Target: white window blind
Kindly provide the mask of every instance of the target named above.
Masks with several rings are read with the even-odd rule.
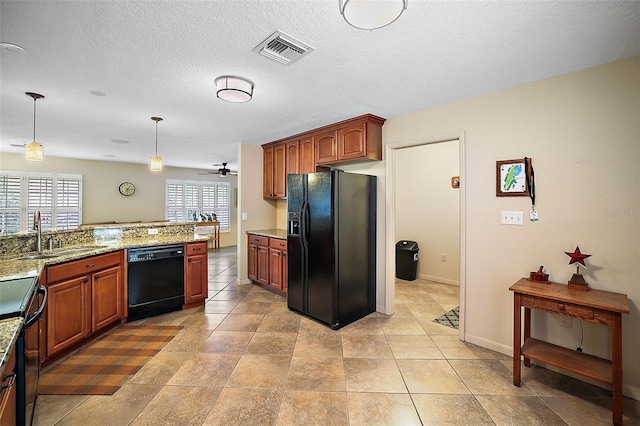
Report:
[[[70,229],[77,228],[81,222],[82,200],[82,176],[45,173],[11,172],[0,171],[0,232],[7,234],[33,230],[33,217],[35,210],[40,210],[41,216],[42,230],[63,229]]]
[[[229,230],[230,226],[231,212],[230,213],[231,205],[230,199],[231,193],[231,184],[226,182],[191,181],[173,180],[166,180],[166,219],[171,222],[194,221],[194,213],[197,220],[201,221],[201,215],[207,216],[215,214],[221,230]]]

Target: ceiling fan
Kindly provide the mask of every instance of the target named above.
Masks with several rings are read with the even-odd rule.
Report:
[[[219,164],[215,164],[212,166],[223,166],[217,170],[213,170],[207,171],[203,173],[200,173],[200,175],[211,174],[216,174],[222,176],[220,177],[225,177],[231,175],[237,175],[237,171],[233,171],[226,167],[228,163],[224,162],[226,163]]]

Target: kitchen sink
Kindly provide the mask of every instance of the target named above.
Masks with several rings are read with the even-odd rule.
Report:
[[[30,253],[15,257],[9,260],[32,260],[54,258],[76,253],[80,253],[87,252],[107,247],[107,246],[98,245],[96,246],[89,246],[75,247],[55,250],[51,252],[35,253]]]

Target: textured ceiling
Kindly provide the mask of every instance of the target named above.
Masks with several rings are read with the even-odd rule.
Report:
[[[10,145],[32,141],[33,101],[23,93],[30,90],[46,96],[37,103],[37,138],[49,156],[147,163],[154,150],[155,125],[150,116],[164,117],[158,128],[158,152],[166,165],[207,169],[215,163],[237,164],[237,142],[260,144],[357,115],[371,113],[388,118],[640,54],[640,1],[506,1],[445,2],[410,0],[404,14],[392,25],[372,32],[351,28],[338,13],[338,0],[176,1],[11,1],[0,1],[0,41],[23,46],[25,53],[0,49],[1,129],[0,149],[4,152],[24,152]],[[290,66],[281,65],[251,50],[277,29],[315,48],[312,53]],[[255,82],[254,100],[243,104],[228,103],[215,98],[214,78],[226,74],[241,75]],[[95,96],[92,91],[104,92],[105,96]],[[112,142],[125,139],[129,144]]]

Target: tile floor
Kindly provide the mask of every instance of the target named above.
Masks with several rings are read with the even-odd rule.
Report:
[[[253,285],[236,285],[236,247],[211,250],[209,257],[209,298],[203,308],[168,314],[140,321],[186,327],[113,396],[39,396],[34,425],[395,425],[611,425],[610,392],[539,367],[523,370],[523,386],[513,387],[511,357],[459,341],[457,331],[431,322],[434,318],[458,305],[458,292],[456,287],[420,280],[411,282],[399,281],[396,288],[396,315],[389,317],[376,313],[336,332],[289,311],[285,299]],[[625,399],[625,424],[640,424],[640,401]]]

